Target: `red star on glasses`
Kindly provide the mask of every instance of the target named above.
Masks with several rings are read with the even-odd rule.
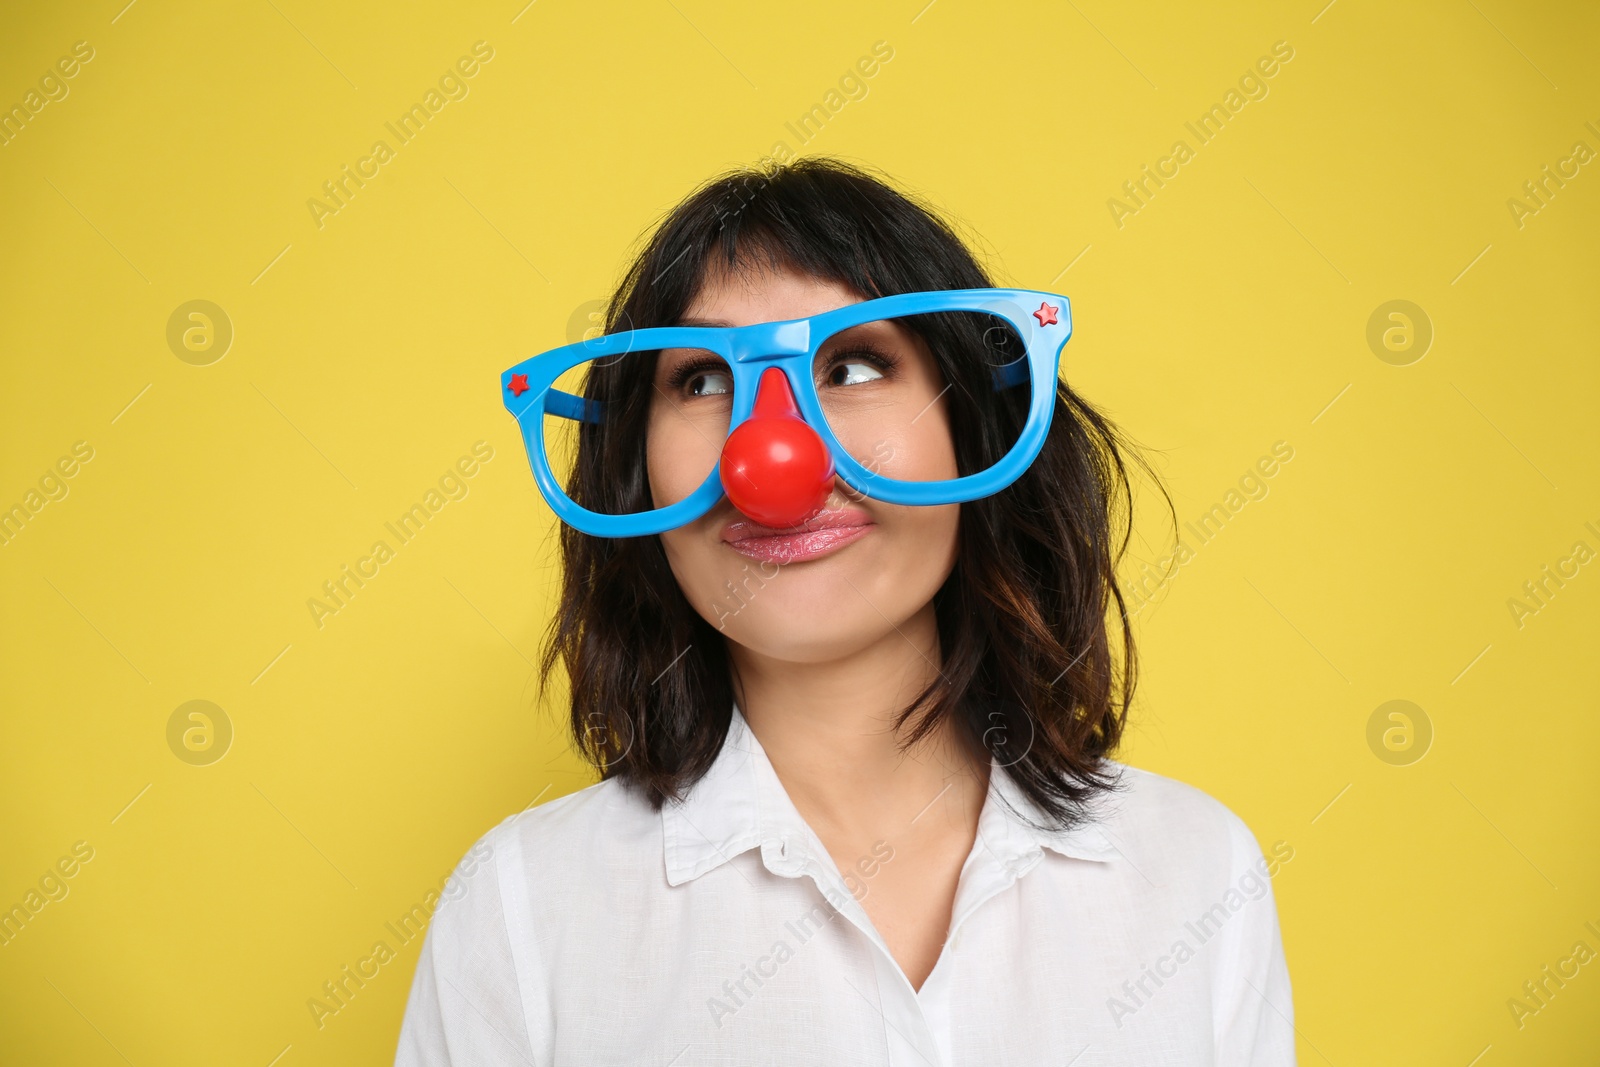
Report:
[[[1039,321],[1041,326],[1045,326],[1057,324],[1057,317],[1058,307],[1050,305],[1046,302],[1041,302],[1041,308],[1032,313]]]
[[[528,384],[526,374],[513,374],[508,385],[514,396],[519,397],[530,388]]]

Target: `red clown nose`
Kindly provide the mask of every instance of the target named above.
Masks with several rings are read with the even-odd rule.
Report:
[[[801,417],[789,385],[782,371],[772,366],[761,374],[751,415],[730,434],[721,453],[721,480],[725,493],[738,510],[759,524],[777,529],[796,527],[822,509],[833,485],[834,465],[828,449],[817,433]]]

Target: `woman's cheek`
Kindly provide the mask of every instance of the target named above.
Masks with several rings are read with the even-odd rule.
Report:
[[[673,414],[656,420],[647,439],[647,462],[653,482],[658,479],[666,494],[662,504],[674,504],[690,496],[715,475],[728,434],[726,411],[693,412],[691,418]]]
[[[670,568],[681,592],[698,614],[714,625],[717,621],[716,604],[722,581],[722,563],[698,521],[659,535]]]
[[[922,482],[955,479],[959,474],[947,421],[930,410],[925,417],[894,437],[880,440],[874,445],[875,472],[899,480]]]
[[[653,506],[660,508],[679,502],[690,495],[704,480],[715,464],[715,458],[703,454],[707,449],[704,442],[696,440],[684,441],[681,434],[667,432],[659,433],[652,432],[647,438],[647,471]]]

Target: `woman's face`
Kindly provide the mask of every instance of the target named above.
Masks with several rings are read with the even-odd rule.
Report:
[[[823,512],[796,531],[773,531],[744,517],[725,497],[701,519],[660,535],[669,564],[690,605],[730,640],[753,652],[782,661],[816,663],[846,657],[894,634],[908,620],[925,611],[955,564],[960,505],[896,506],[861,496],[836,477]],[[858,462],[887,477],[920,481],[954,478],[958,473],[943,394],[946,385],[924,341],[911,331],[887,322],[870,324],[825,345],[812,376],[835,434]],[[649,483],[656,507],[682,499],[704,481],[726,436],[732,379],[701,352],[665,349],[658,358],[647,446]],[[683,325],[738,326],[804,317],[860,302],[861,296],[836,283],[784,269],[730,273],[712,269],[682,318]]]

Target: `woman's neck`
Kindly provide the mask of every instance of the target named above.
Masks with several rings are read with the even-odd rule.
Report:
[[[888,840],[931,823],[974,828],[988,785],[989,759],[949,723],[941,723],[915,748],[902,753],[894,727],[895,716],[926,686],[939,678],[941,657],[935,613],[932,604],[876,642],[830,662],[798,663],[775,660],[730,643],[738,705],[799,813],[825,841]]]

